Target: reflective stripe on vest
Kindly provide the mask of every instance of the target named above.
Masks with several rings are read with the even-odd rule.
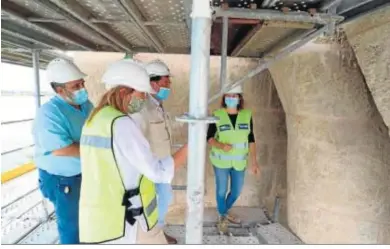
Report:
[[[234,161],[240,161],[247,160],[248,155],[226,155],[218,154],[214,152],[211,152],[211,157],[221,160]]]
[[[155,198],[157,197],[153,198],[149,205],[145,208],[145,211],[147,215],[152,215],[152,213],[156,210],[157,206],[157,198]]]
[[[92,136],[86,135],[81,137],[80,142],[81,145],[85,145],[93,147],[100,148],[111,149],[111,138],[104,137],[98,136]],[[157,199],[155,196],[150,203],[149,203],[145,209],[146,215],[152,215],[153,211],[155,211],[157,207]]]
[[[216,123],[217,131],[215,135],[215,139],[220,143],[229,144],[233,147],[231,150],[227,152],[223,150],[216,147],[212,147],[209,156],[211,162],[215,167],[220,168],[233,168],[236,170],[243,170],[246,168],[247,164],[249,149],[248,137],[251,131],[250,130],[251,111],[243,109],[238,112],[237,118],[234,127],[232,124],[229,116],[225,109],[219,109],[214,112],[214,116],[218,117],[219,121]]]
[[[248,143],[235,143],[237,144],[232,144],[232,147],[235,149],[244,149],[248,148]]]
[[[83,179],[80,194],[79,219],[79,232],[80,242],[85,243],[101,243],[107,241],[118,239],[124,236],[125,228],[125,219],[127,220],[128,210],[132,208],[131,204],[125,206],[123,205],[126,193],[122,180],[119,169],[116,163],[112,143],[112,128],[115,120],[120,117],[127,117],[127,116],[111,107],[108,106],[103,108],[88,122],[84,125],[80,142],[80,156]],[[141,176],[138,183],[139,187],[135,194],[141,199],[142,205],[140,215],[143,215],[148,226],[148,230],[152,229],[157,223],[158,218],[158,214],[155,185],[148,178]]]
[[[84,135],[86,136],[82,136],[80,140],[80,145],[84,145],[93,147],[100,148],[111,149],[111,138],[104,137],[98,136],[94,136]]]

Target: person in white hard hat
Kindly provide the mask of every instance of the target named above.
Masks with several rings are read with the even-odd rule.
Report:
[[[242,87],[238,86],[225,93],[222,98],[221,108],[213,112],[213,115],[219,118],[218,122],[209,126],[207,135],[207,139],[211,149],[209,157],[213,166],[215,174],[217,208],[219,215],[219,220],[218,227],[220,231],[226,233],[228,228],[228,222],[238,224],[241,222],[238,217],[234,216],[230,211],[233,205],[240,195],[244,182],[245,174],[248,162],[248,158],[250,155],[251,169],[254,174],[261,173],[257,162],[256,153],[256,147],[253,129],[252,111],[244,108],[244,99],[242,95]],[[228,187],[230,177],[230,189],[228,194]]]
[[[167,65],[163,62],[159,60],[155,60],[144,65],[150,79],[150,84],[155,93],[148,94],[145,106],[141,112],[132,115],[133,119],[139,124],[145,136],[148,140],[150,144],[152,152],[159,157],[165,157],[171,155],[172,151],[172,143],[170,119],[163,107],[163,101],[167,99],[170,93],[171,82],[170,79],[171,74]],[[163,228],[165,224],[165,217],[168,212],[168,208],[173,198],[172,189],[170,184],[160,183],[156,185],[159,216],[158,227]],[[165,233],[164,234],[167,240],[168,244],[177,244],[177,240]]]
[[[57,96],[52,98],[38,109],[33,126],[33,138],[35,146],[35,156],[34,160],[39,172],[39,187],[44,197],[49,199],[54,205],[57,220],[59,235],[59,240],[61,244],[75,244],[79,243],[78,215],[79,199],[81,179],[81,172],[79,142],[81,134],[82,126],[93,108],[84,85],[84,78],[86,75],[75,65],[70,61],[58,58],[51,61],[48,65],[46,71],[47,79]]]
[[[174,175],[174,170],[185,163],[187,155],[187,146],[185,145],[174,154],[159,158],[152,153],[150,146],[139,127],[130,116],[143,108],[146,102],[146,94],[154,92],[150,85],[149,77],[143,65],[131,59],[122,59],[110,65],[104,74],[102,79],[108,90],[102,97],[83,128],[81,142],[81,160],[83,179],[81,188],[80,207],[80,242],[85,243],[136,244],[163,244],[167,243],[161,228],[156,226],[159,218],[157,197],[155,183],[170,183]]]

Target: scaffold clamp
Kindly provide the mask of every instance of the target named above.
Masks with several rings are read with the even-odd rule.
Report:
[[[210,116],[203,118],[198,118],[194,117],[187,113],[184,114],[180,116],[175,117],[175,120],[179,122],[190,123],[207,123],[205,124],[215,123],[219,121],[219,118],[218,118],[214,116]]]

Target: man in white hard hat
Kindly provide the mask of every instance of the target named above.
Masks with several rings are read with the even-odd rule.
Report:
[[[150,78],[150,84],[156,94],[149,94],[146,105],[140,113],[132,116],[140,126],[149,142],[152,150],[158,157],[165,157],[172,154],[171,147],[172,145],[171,130],[168,116],[163,107],[162,102],[167,99],[170,93],[170,87],[171,83],[170,78],[171,75],[168,66],[163,62],[159,60],[156,60],[145,64],[145,68]],[[156,184],[159,216],[158,226],[162,228],[165,224],[165,217],[168,211],[168,208],[173,198],[171,184]],[[165,234],[168,244],[177,244],[177,240],[169,235]]]
[[[39,108],[36,114],[33,126],[33,138],[35,145],[35,156],[34,160],[39,172],[39,186],[43,196],[51,201],[54,205],[59,234],[59,239],[61,244],[75,244],[79,243],[79,202],[81,179],[80,155],[79,144],[82,128],[93,107],[91,103],[88,99],[88,94],[84,85],[84,79],[86,76],[73,62],[58,58],[51,61],[48,65],[46,71],[47,79],[56,94],[53,98]]]

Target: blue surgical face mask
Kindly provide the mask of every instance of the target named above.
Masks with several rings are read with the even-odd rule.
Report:
[[[239,100],[237,97],[225,97],[225,103],[228,108],[236,108],[238,106]]]
[[[160,89],[158,93],[157,92],[156,96],[159,100],[163,100],[162,101],[167,99],[170,93],[170,89],[168,88],[160,87]]]
[[[77,105],[80,105],[84,103],[88,100],[88,93],[85,88],[83,88],[79,90],[72,93],[72,95],[71,102]]]

